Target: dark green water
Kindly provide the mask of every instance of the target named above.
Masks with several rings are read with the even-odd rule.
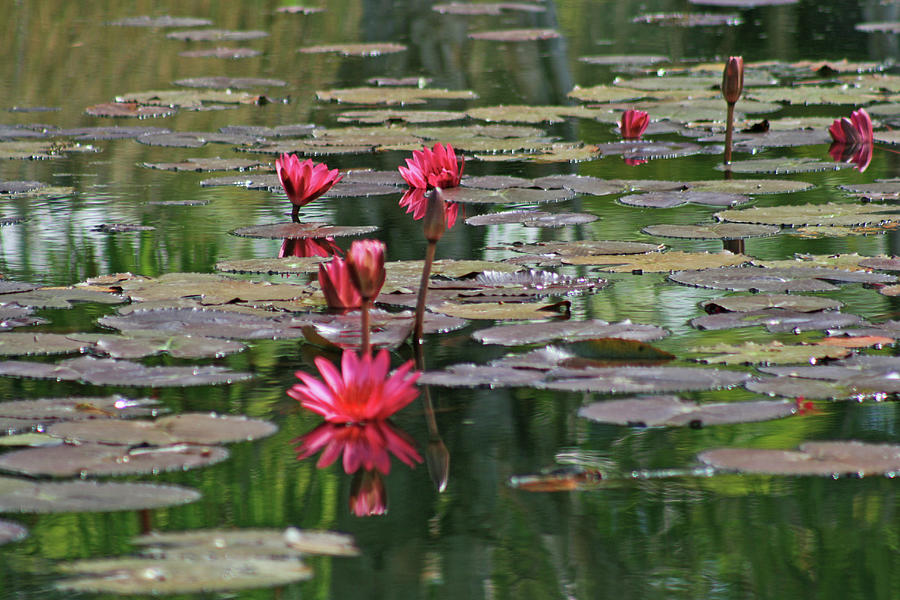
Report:
[[[613,474],[639,469],[691,468],[699,451],[716,446],[791,448],[811,438],[898,442],[896,403],[826,404],[818,415],[771,422],[700,429],[629,429],[591,423],[576,416],[577,408],[599,396],[519,389],[431,389],[439,428],[452,458],[447,491],[437,494],[423,464],[412,471],[396,461],[387,481],[390,509],[385,517],[361,519],[348,514],[349,478],[336,466],[318,471],[314,460],[296,461],[291,441],[320,422],[285,395],[297,369],[312,370],[309,347],[300,341],[252,343],[248,351],[216,362],[257,375],[249,383],[184,389],[99,388],[69,383],[0,378],[0,401],[77,394],[153,395],[174,412],[212,410],[272,420],[281,430],[260,442],[231,445],[232,458],[214,467],[150,479],[196,487],[204,498],[187,506],[154,511],[155,527],[165,530],[218,527],[332,528],[354,534],[363,553],[358,559],[311,559],[316,574],[310,582],[228,596],[246,598],[517,598],[891,599],[900,596],[900,567],[896,480],[875,477],[859,480],[728,475],[617,482],[587,492],[530,493],[508,487],[508,478],[570,463],[587,464]],[[0,124],[45,123],[63,128],[114,124],[83,114],[84,108],[129,92],[170,88],[174,79],[215,75],[284,78],[289,85],[270,92],[291,102],[128,122],[186,131],[214,131],[226,125],[278,125],[309,122],[337,128],[336,114],[347,107],[317,102],[314,91],[356,86],[374,76],[424,76],[436,87],[475,90],[480,98],[472,103],[433,102],[427,108],[452,109],[499,104],[561,104],[572,87],[610,82],[618,73],[576,60],[590,54],[662,54],[676,61],[743,55],[747,61],[815,59],[898,60],[897,38],[854,31],[856,22],[898,20],[896,3],[812,2],[745,10],[741,27],[666,28],[630,22],[641,12],[704,11],[685,2],[548,1],[544,14],[509,12],[499,17],[438,16],[427,2],[340,0],[321,3],[328,11],[308,16],[275,14],[275,2],[0,1],[6,29],[0,36],[0,106],[55,106],[60,111],[41,113],[0,112]],[[272,193],[198,185],[209,173],[172,173],[142,168],[140,163],[234,155],[231,147],[212,143],[201,149],[155,148],[122,140],[95,142],[101,152],[47,161],[0,162],[0,180],[34,180],[76,188],[75,196],[48,201],[3,200],[2,216],[26,216],[26,223],[0,228],[0,272],[7,279],[64,286],[101,274],[129,271],[150,276],[182,271],[212,272],[218,260],[275,257],[279,242],[233,237],[227,231],[244,225],[285,220],[286,202]],[[72,559],[127,555],[141,524],[135,513],[3,516],[29,528],[28,539],[0,547],[0,599],[69,597],[52,589],[55,565]],[[666,283],[662,275],[611,275],[612,287],[573,301],[573,316],[657,324],[674,332],[659,346],[676,353],[694,344],[771,339],[757,328],[705,335],[690,328],[686,321],[703,314],[697,303],[723,294]],[[582,197],[547,209],[593,212],[602,220],[572,230],[456,226],[440,241],[438,258],[502,258],[492,247],[501,242],[582,239],[652,240],[639,229],[656,222],[694,223],[714,211],[695,206],[658,211],[626,208],[608,197]],[[219,29],[264,30],[269,37],[238,44],[263,51],[261,57],[239,60],[187,59],[178,52],[211,45],[166,39],[163,30],[103,26],[107,20],[144,14],[206,17]],[[629,167],[616,157],[578,164],[466,163],[466,173],[535,176],[559,173],[652,179],[718,179],[718,156],[696,156]],[[421,259],[426,245],[414,222],[388,197],[317,200],[306,214],[340,224],[379,224],[390,260]],[[763,259],[789,258],[795,253],[898,254],[900,235],[812,239],[783,236],[748,240],[745,253]],[[876,151],[870,169],[790,176],[818,186],[807,193],[759,198],[754,205],[841,200],[836,184],[865,182],[900,174],[897,155]],[[468,335],[487,324],[427,339],[428,367],[499,357],[502,349],[478,346]],[[297,48],[314,44],[387,40],[408,44],[408,52],[374,58],[297,54]],[[875,320],[898,317],[897,301],[856,285],[834,293],[850,312]],[[552,27],[564,35],[558,40],[512,44],[469,40],[469,30]],[[107,308],[92,305],[48,313],[47,331],[90,331]],[[566,140],[596,143],[616,139],[609,124],[571,119],[546,129]],[[395,169],[408,153],[329,157],[329,167]],[[422,407],[415,402],[394,420],[423,446],[428,439]],[[114,235],[91,231],[109,221],[152,225],[154,231]],[[825,145],[765,152],[768,156],[827,156]],[[785,113],[845,116],[853,107],[788,108]],[[700,400],[751,399],[749,391],[733,390],[689,395]],[[721,243],[671,240],[672,249],[719,250]],[[204,207],[157,206],[151,200],[210,200]]]

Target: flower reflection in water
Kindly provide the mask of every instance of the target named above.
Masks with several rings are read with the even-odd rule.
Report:
[[[354,474],[351,484],[350,498],[349,502],[351,512],[358,517],[383,515],[387,513],[387,492],[382,475],[377,471],[359,471]]]
[[[343,250],[335,243],[333,238],[328,237],[326,238],[303,238],[299,239],[285,238],[279,251],[278,258],[293,257],[303,258],[306,257],[327,257],[335,255],[343,255]]]
[[[869,143],[857,145],[850,145],[838,142],[833,142],[829,149],[829,154],[835,162],[852,163],[859,172],[864,172],[868,167],[872,158],[873,148],[873,144]]]
[[[342,462],[345,473],[351,474],[361,469],[368,471],[375,470],[387,475],[391,467],[390,455],[392,454],[412,468],[423,459],[414,447],[414,440],[386,420],[378,420],[365,423],[355,423],[341,424],[325,422],[306,434],[294,440],[298,459],[304,459],[322,450],[316,467],[325,468],[334,463],[343,454]]]
[[[860,172],[864,172],[871,161],[874,141],[873,126],[871,118],[863,108],[851,113],[850,118],[836,119],[830,127],[829,132],[833,140],[829,153],[835,162],[853,163]]]

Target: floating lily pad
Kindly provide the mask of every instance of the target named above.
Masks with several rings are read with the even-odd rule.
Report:
[[[649,95],[647,91],[609,85],[604,84],[586,88],[577,85],[569,92],[568,96],[585,102],[607,103],[632,101]]]
[[[253,377],[250,373],[237,372],[218,366],[188,367],[146,367],[138,363],[111,359],[99,359],[86,356],[65,360],[55,364],[20,361],[0,361],[0,375],[16,377],[39,378],[73,381],[96,385],[139,386],[152,387],[228,384]]]
[[[749,257],[739,254],[733,254],[727,251],[718,253],[672,251],[668,252],[657,252],[645,254],[615,255],[566,256],[562,258],[564,264],[600,266],[603,271],[622,272],[670,272],[689,266],[699,269],[712,269],[718,267],[739,265],[748,261]]]
[[[470,39],[506,42],[522,42],[555,39],[561,37],[560,33],[552,29],[505,29],[503,30],[487,31],[470,33],[468,36]]]
[[[148,399],[131,399],[117,395],[105,397],[83,397],[49,398],[30,400],[12,400],[0,403],[0,417],[29,420],[36,425],[75,420],[113,418],[127,418],[141,416],[155,415],[158,410],[158,402]]]
[[[5,453],[0,458],[0,470],[32,476],[44,475],[58,477],[120,475],[154,473],[169,471],[179,471],[211,465],[225,460],[228,456],[227,450],[219,447],[185,444],[156,447],[129,447],[90,443],[80,443],[76,445],[62,445],[27,449]]]
[[[560,227],[585,224],[599,220],[596,215],[581,213],[550,213],[542,211],[507,211],[509,212],[493,213],[467,218],[465,223],[476,226],[518,223],[532,227]]]
[[[179,56],[191,58],[210,58],[237,59],[255,57],[262,54],[260,51],[249,48],[238,48],[218,47],[218,48],[195,50],[186,51],[179,53]]]
[[[164,353],[176,358],[220,358],[227,355],[243,351],[246,347],[239,342],[208,337],[193,335],[175,335],[163,333],[157,330],[149,331],[132,331],[126,336],[99,334],[67,334],[68,339],[80,341],[94,354],[116,358],[133,359],[159,355]]]
[[[730,180],[693,181],[684,183],[690,190],[700,192],[707,192],[728,193],[753,195],[792,193],[811,189],[814,185],[807,182],[776,179],[736,179]]]
[[[174,17],[167,15],[152,17],[145,15],[120,19],[106,23],[109,25],[118,26],[141,27],[159,28],[174,27],[199,27],[212,25],[212,21],[203,18],[183,17]]]
[[[691,27],[704,26],[737,26],[744,22],[739,15],[735,14],[699,13],[658,13],[641,15],[631,20],[636,23],[658,24],[665,26]]]
[[[289,5],[287,6],[279,6],[275,11],[279,13],[309,15],[322,12],[326,9],[318,7],[312,7],[301,5]]]
[[[534,179],[532,185],[545,189],[552,189],[561,188],[568,189],[578,194],[583,194],[600,196],[620,193],[626,190],[626,186],[620,180],[606,180],[595,177],[567,174],[565,175],[552,175]]]
[[[723,211],[715,214],[716,218],[724,221],[789,226],[793,227],[814,225],[819,226],[844,226],[863,225],[872,223],[881,224],[888,222],[900,222],[900,210],[893,206],[881,204],[827,203],[823,204],[787,205],[782,204],[768,207],[755,207]]]
[[[14,225],[19,224],[25,221],[25,218],[13,217],[0,217],[0,227]],[[0,331],[2,331],[2,328],[0,328]]]
[[[252,144],[258,140],[254,137],[231,134],[199,132],[178,132],[174,133],[146,134],[135,139],[139,143],[151,146],[172,147],[187,147],[192,148],[201,147],[207,143],[220,143],[238,145]]]
[[[535,4],[531,4],[523,2],[487,2],[483,3],[465,2],[452,2],[444,4],[435,4],[431,9],[441,14],[472,15],[490,15],[495,16],[499,15],[504,11],[541,12],[546,12],[546,7]]]
[[[651,396],[596,402],[583,407],[578,412],[579,416],[599,422],[635,427],[689,426],[694,428],[715,425],[764,421],[791,416],[796,411],[794,402],[779,400],[770,400],[724,403],[710,403],[702,404],[682,399],[676,396]]]
[[[710,206],[729,207],[747,203],[750,199],[747,195],[711,192],[701,192],[690,190],[684,191],[662,192],[654,192],[638,194],[631,194],[620,197],[619,202],[626,205],[647,208],[672,208],[688,203],[700,204]]]
[[[541,371],[493,366],[465,364],[451,366],[442,371],[427,371],[418,380],[418,385],[433,385],[451,387],[513,387],[530,386],[542,380],[544,375]]]
[[[16,195],[35,191],[46,186],[45,184],[35,181],[0,181],[0,194],[5,195]]]
[[[177,171],[194,171],[198,172],[207,171],[242,170],[259,166],[263,164],[258,161],[245,159],[225,158],[189,158],[182,162],[168,163],[141,163],[146,167],[154,169]]]
[[[776,269],[770,269],[755,267],[739,267],[700,271],[680,271],[669,276],[671,280],[687,285],[717,289],[728,289],[734,291],[756,291],[776,293],[794,292],[827,291],[836,289],[826,281],[844,283],[888,283],[893,282],[892,276],[872,273],[844,271],[840,270],[810,267],[799,267]]]
[[[270,422],[248,418],[243,416],[221,415],[214,413],[184,413],[159,418],[154,421],[134,420],[99,420],[66,422],[53,425],[46,430],[50,435],[80,442],[95,442],[107,444],[148,444],[156,446],[185,443],[190,444],[215,444],[253,440],[272,435],[278,428]]]
[[[95,146],[66,142],[31,141],[1,141],[0,146],[0,159],[39,160],[59,158],[73,152],[96,152],[100,151]]]
[[[90,344],[85,343],[70,339],[65,334],[41,333],[2,333],[0,337],[0,356],[42,355],[76,353],[83,353]]]
[[[278,223],[240,228],[231,232],[235,236],[268,239],[297,239],[335,237],[367,234],[377,230],[378,226],[339,226],[320,223]]]
[[[290,527],[285,530],[268,529],[198,530],[178,532],[152,532],[133,539],[134,544],[145,547],[144,553],[160,557],[180,557],[190,559],[204,557],[220,559],[253,558],[272,558],[301,557],[305,554],[340,556],[356,556],[360,553],[351,535],[328,531],[304,530]]]
[[[805,157],[780,157],[782,158],[761,159],[738,161],[734,161],[727,165],[716,165],[718,170],[729,170],[736,173],[790,174],[838,170],[852,165],[830,161],[826,162],[818,159]]]
[[[260,96],[245,92],[237,92],[213,90],[184,89],[186,90],[159,90],[124,94],[115,98],[115,102],[134,102],[142,105],[163,106],[196,110],[201,108],[206,104],[259,104]]]
[[[490,175],[486,176],[467,177],[463,178],[460,184],[465,187],[494,190],[510,188],[525,188],[532,187],[532,181],[526,178],[504,175]]]
[[[611,55],[583,56],[578,58],[579,61],[591,64],[619,67],[624,66],[647,66],[665,62],[671,62],[670,57],[655,55],[632,55]]]
[[[666,330],[656,326],[636,324],[627,321],[611,324],[605,321],[595,319],[593,320],[576,322],[570,321],[499,326],[480,330],[473,333],[473,338],[484,344],[496,344],[509,346],[542,343],[557,339],[562,339],[570,342],[600,338],[615,338],[646,342],[661,339],[669,334]]]
[[[790,332],[799,333],[803,331],[821,330],[830,328],[864,326],[868,323],[856,315],[834,311],[812,312],[799,312],[776,308],[771,308],[753,311],[713,314],[693,319],[690,323],[693,327],[703,330],[717,330],[765,325],[766,329],[771,332]]]
[[[115,234],[116,233],[127,233],[148,231],[152,231],[156,229],[154,226],[148,226],[136,224],[124,223],[103,223],[92,228],[92,231]]]
[[[256,172],[248,172],[240,175],[209,178],[200,181],[201,187],[227,186],[235,186],[242,187],[253,190],[258,190],[277,191],[282,189],[278,176],[270,173]]]
[[[540,388],[570,391],[588,391],[600,393],[660,393],[727,388],[741,384],[751,377],[748,373],[715,369],[707,369],[684,367],[592,367],[584,369],[558,369],[552,372],[553,379],[540,384]]]
[[[126,118],[144,118],[165,117],[173,115],[175,111],[168,107],[154,106],[143,106],[137,103],[116,102],[93,105],[85,108],[85,113],[91,116],[103,117]]]
[[[169,129],[160,127],[140,126],[132,126],[128,127],[116,126],[107,126],[103,127],[86,127],[74,129],[69,129],[57,131],[57,135],[71,137],[79,141],[126,139],[131,138],[135,139],[141,135],[159,133],[172,133]]]
[[[767,261],[754,259],[753,264],[770,268],[818,267],[854,271],[868,271],[876,267],[872,267],[862,264],[872,260],[871,264],[881,264],[885,266],[882,270],[890,270],[891,259],[879,257],[867,257],[854,253],[844,254],[817,255],[805,254],[796,254],[793,259]]]
[[[642,232],[651,235],[665,237],[695,239],[716,239],[731,240],[774,235],[780,232],[780,227],[760,225],[724,223],[705,225],[653,225],[642,228]]]
[[[688,0],[692,4],[725,7],[748,9],[755,8],[761,6],[768,6],[792,4],[799,2],[799,0]]]
[[[697,456],[701,462],[719,469],[738,472],[781,475],[840,476],[862,477],[868,475],[887,474],[893,476],[900,468],[900,446],[887,444],[872,444],[854,441],[822,441],[803,443],[797,451],[744,448],[718,448],[702,452]]]
[[[560,123],[571,117],[586,118],[591,119],[605,115],[611,122],[616,118],[607,113],[580,106],[562,106],[501,105],[469,109],[466,114],[472,118],[492,122],[501,121],[499,122],[548,123]]]
[[[245,281],[208,273],[169,273],[156,278],[151,278],[127,275],[112,282],[115,287],[120,288],[127,297],[134,302],[168,301],[184,298],[195,297],[205,306],[232,304],[236,302],[250,302],[277,300],[299,301],[309,294],[309,289],[304,286]]]
[[[613,155],[622,155],[626,158],[641,159],[646,160],[683,157],[699,153],[703,149],[699,145],[688,142],[656,142],[649,140],[627,140],[625,141],[599,144],[595,148],[602,156]]]
[[[172,39],[188,41],[242,41],[262,38],[270,35],[264,31],[238,31],[215,29],[205,29],[203,30],[189,30],[172,32],[167,34],[166,37]]]
[[[48,288],[35,289],[14,293],[6,293],[2,295],[2,301],[6,303],[15,303],[23,307],[65,309],[72,308],[75,304],[88,302],[112,305],[123,303],[126,299],[119,295],[100,291],[75,287],[65,288],[48,287]],[[0,293],[2,293],[2,285],[0,285]]]
[[[297,559],[275,559],[253,558],[232,560],[224,559],[214,559],[193,561],[176,559],[126,558],[78,562],[61,565],[63,571],[84,575],[80,577],[60,581],[55,584],[56,589],[69,591],[137,595],[205,593],[280,586],[312,578],[312,569]]]
[[[315,336],[306,335],[311,341],[318,342],[323,339],[333,345],[343,348],[360,349],[362,341],[360,327],[360,314],[358,310],[338,315],[318,315],[312,317]],[[414,317],[412,312],[392,313],[380,310],[371,310],[370,315],[370,342],[374,347],[392,349],[396,348],[407,341],[413,330]],[[426,313],[424,318],[423,333],[427,334],[440,333],[457,330],[467,325],[467,320],[438,314]],[[381,303],[384,297],[382,294],[377,301]]]
[[[358,56],[365,57],[378,56],[396,53],[408,50],[406,45],[395,43],[384,42],[382,43],[354,43],[322,45],[310,46],[301,48],[297,51],[307,54],[336,53],[345,56]]]
[[[501,148],[496,146],[492,148],[484,148],[496,152],[504,152],[500,154],[475,154],[474,158],[481,161],[490,162],[522,162],[545,163],[571,163],[594,160],[598,155],[594,146],[577,143],[563,143],[537,144],[519,143],[526,151],[519,152],[513,147]],[[465,149],[462,145],[457,143],[459,149]],[[512,147],[515,144],[507,144]]]
[[[749,381],[744,385],[748,390],[758,393],[791,398],[818,399],[843,399],[850,398],[852,393],[847,386],[831,382],[785,377],[770,377]]]
[[[562,264],[562,260],[567,257],[609,255],[640,254],[662,251],[666,247],[662,245],[634,242],[606,241],[595,241],[586,240],[570,242],[549,242],[533,244],[513,244],[506,249],[531,255],[511,259],[507,262],[527,264]]]
[[[733,295],[706,301],[702,305],[706,311],[711,313],[724,312],[747,312],[771,308],[777,308],[799,312],[812,312],[824,310],[837,310],[844,304],[840,301],[819,296],[809,296],[793,294],[755,294],[753,295]]]
[[[40,317],[33,316],[33,307],[21,306],[13,304],[4,304],[0,306],[0,331],[8,331],[17,327],[36,325],[50,323],[47,319]],[[2,282],[0,282],[0,289],[2,289]]]
[[[444,197],[446,201],[451,202],[485,204],[501,204],[505,203],[528,204],[533,204],[551,202],[559,202],[573,198],[575,194],[569,190],[564,189],[544,190],[529,188],[507,188],[491,190],[459,187],[444,190]]]
[[[148,509],[184,504],[195,501],[201,497],[199,492],[185,487],[139,483],[101,483],[84,481],[44,482],[0,476],[0,512],[34,513],[101,512]]]
[[[409,123],[427,123],[452,121],[465,119],[467,113],[451,111],[427,111],[423,110],[415,111],[383,109],[385,110],[365,110],[341,112],[338,116],[338,122],[358,122],[370,124],[384,123],[397,121]]]
[[[840,188],[854,193],[863,198],[872,200],[887,199],[900,199],[900,179],[889,179],[885,180],[878,180],[874,183],[860,184],[842,184]]]
[[[402,105],[415,104],[422,104],[431,99],[458,100],[470,100],[478,97],[474,92],[466,90],[453,91],[444,89],[433,88],[403,87],[360,87],[316,92],[317,98],[322,101],[333,101],[342,103]]]
[[[834,359],[846,357],[850,353],[848,349],[829,345],[815,344],[783,344],[777,341],[764,344],[759,344],[752,342],[747,342],[741,345],[718,344],[714,346],[695,347],[690,350],[693,352],[713,355],[694,358],[701,362],[733,365],[738,364],[784,364],[799,363],[814,364],[823,359]]]
[[[203,77],[180,79],[173,82],[176,85],[184,87],[214,89],[248,89],[260,87],[282,87],[287,84],[284,80],[268,78],[248,78],[218,76],[214,77]]]
[[[0,520],[0,545],[21,540],[28,536],[28,530],[14,522],[4,520]]]
[[[877,95],[862,90],[843,87],[832,87],[805,85],[793,87],[768,87],[762,88],[752,87],[744,89],[744,96],[750,99],[766,102],[784,102],[792,104],[808,105],[813,104],[851,104],[856,105],[869,103],[880,99]]]
[[[293,339],[303,337],[302,327],[310,323],[299,319],[295,324],[289,317],[285,320],[217,310],[169,309],[156,310],[136,310],[122,316],[105,316],[98,320],[101,325],[129,333],[134,332],[148,332],[158,335],[163,334],[207,337],[214,338],[260,339]]]
[[[222,261],[214,265],[217,271],[237,273],[258,273],[272,275],[277,274],[281,275],[314,274],[318,272],[318,265],[326,260],[322,257],[314,256],[312,257],[289,257],[269,259],[257,259]]]

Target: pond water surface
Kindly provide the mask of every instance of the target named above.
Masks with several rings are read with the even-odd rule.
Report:
[[[321,347],[301,339],[249,341],[245,351],[211,361],[152,356],[145,365],[220,365],[255,376],[246,382],[182,388],[93,385],[70,381],[0,377],[0,401],[118,394],[158,400],[170,413],[211,411],[272,421],[279,431],[266,439],[229,445],[230,458],[213,466],[182,472],[115,479],[180,484],[203,494],[196,502],[152,511],[152,527],[161,531],[293,527],[347,532],[357,541],[359,557],[310,557],[314,575],[306,582],[228,594],[240,598],[779,598],[890,599],[900,595],[900,528],[895,479],[727,474],[699,470],[698,453],[718,446],[791,450],[813,439],[900,443],[895,395],[855,402],[817,401],[811,411],[771,421],[700,427],[629,427],[593,422],[577,415],[580,407],[615,395],[515,387],[429,387],[438,430],[451,458],[445,491],[437,491],[425,463],[411,470],[396,460],[385,479],[389,508],[387,515],[359,518],[347,507],[353,481],[338,464],[317,470],[315,458],[296,461],[294,440],[322,421],[285,394],[298,370],[312,372]],[[316,92],[364,86],[370,78],[416,78],[417,87],[473,91],[472,100],[433,100],[396,110],[464,110],[501,105],[577,106],[569,91],[711,63],[742,54],[746,63],[842,60],[878,64],[888,74],[900,55],[896,34],[856,31],[860,22],[897,22],[897,2],[808,1],[755,8],[723,8],[678,1],[545,1],[487,16],[443,14],[425,1],[332,0],[314,15],[277,12],[278,2],[0,1],[7,26],[0,40],[0,148],[5,125],[68,129],[105,126],[163,127],[178,132],[217,132],[231,126],[275,127],[311,123],[328,130],[361,125],[339,120],[342,112],[386,107],[318,100]],[[0,228],[0,277],[41,286],[70,286],[97,276],[126,272],[153,278],[172,273],[214,273],[221,262],[276,257],[281,241],[232,236],[234,228],[289,220],[289,204],[281,192],[199,184],[234,172],[174,172],[145,165],[213,157],[259,159],[268,175],[276,153],[245,153],[233,142],[188,148],[140,144],[133,138],[83,141],[93,148],[44,160],[1,160],[0,179],[74,188],[57,198],[0,195],[0,218],[22,220]],[[710,223],[718,208],[694,204],[665,209],[635,208],[616,201],[622,194],[577,194],[570,200],[542,205],[465,205],[465,217],[513,208],[592,213],[599,221],[560,228],[456,224],[437,244],[438,259],[507,260],[510,244],[594,239],[662,243],[671,251],[722,252],[722,241],[652,237],[640,231],[648,225]],[[571,301],[571,320],[600,319],[661,326],[672,334],[652,344],[677,357],[670,365],[697,367],[689,352],[695,346],[819,340],[823,331],[771,333],[760,327],[701,332],[688,322],[706,314],[699,304],[730,292],[676,284],[663,273],[602,272],[591,266],[550,268],[566,275],[608,279],[612,285],[590,294],[552,297]],[[136,554],[132,539],[148,525],[139,512],[0,515],[29,529],[28,538],[0,546],[0,599],[72,596],[56,588],[59,567],[74,560]],[[721,180],[721,141],[707,141],[699,154],[629,164],[616,154],[577,162],[490,161],[465,148],[465,174],[534,178],[565,173],[611,179],[686,181]],[[268,102],[177,110],[172,116],[145,119],[92,117],[85,109],[136,92],[178,89],[175,80],[219,76],[281,79],[286,85],[251,88]],[[342,225],[374,225],[391,261],[423,259],[426,247],[420,224],[397,206],[402,190],[386,195],[321,198],[303,209],[304,218]],[[852,168],[795,174],[734,174],[735,178],[776,178],[813,183],[807,192],[752,196],[751,206],[857,201],[840,187],[900,176],[900,162],[889,146],[878,144],[864,173]],[[742,252],[757,260],[788,260],[796,254],[890,256],[900,253],[900,235],[890,228],[867,235],[780,235],[746,239]],[[429,370],[467,361],[478,364],[542,344],[514,348],[476,343],[471,334],[501,321],[472,319],[463,329],[426,336],[424,351]],[[217,29],[264,32],[266,36],[244,41],[183,41],[166,35],[187,28],[113,26],[108,22],[143,15],[205,18]],[[557,123],[503,123],[541,129],[537,136],[591,145],[618,141],[617,108],[603,118],[562,117]],[[851,283],[817,295],[842,301],[844,311],[876,323],[899,318],[899,303],[873,286]],[[110,332],[96,323],[121,307],[90,302],[36,312],[50,322],[16,332]],[[394,171],[411,152],[406,147],[314,157],[334,168]],[[875,100],[837,104],[790,104],[750,120],[808,117],[839,118]],[[741,24],[685,27],[633,22],[642,15],[676,12],[738,15]],[[363,57],[297,52],[303,47],[364,42],[403,43],[404,51]],[[423,403],[416,401],[392,419],[426,455],[430,436]],[[832,160],[824,143],[735,154],[735,159],[794,157]],[[559,38],[503,43],[469,38],[474,31],[552,29]],[[733,402],[767,398],[739,387],[681,393],[689,400]],[[533,491],[510,482],[563,468],[562,491]],[[180,53],[217,47],[254,49],[258,56],[234,59],[190,57]],[[596,65],[578,59],[597,55],[662,56],[659,63]],[[239,279],[301,284],[307,277],[258,274],[236,275]],[[96,228],[110,222],[146,226],[144,231],[109,233]],[[645,137],[671,142],[697,142],[677,132],[651,134]],[[413,355],[406,343],[392,352],[395,367]],[[898,87],[876,100],[897,107]],[[487,124],[471,118],[427,127]],[[859,354],[894,355],[893,344]],[[759,375],[755,367],[738,364],[722,368]],[[875,121],[879,132],[899,125],[893,120]],[[26,359],[54,363],[68,355]]]

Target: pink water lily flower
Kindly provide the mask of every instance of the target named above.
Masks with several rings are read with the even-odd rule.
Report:
[[[450,188],[459,186],[464,166],[464,158],[458,161],[454,150],[451,144],[436,143],[432,149],[424,148],[420,151],[413,151],[413,159],[406,159],[407,166],[398,168],[403,178],[411,188],[421,188],[426,189],[432,187]]]
[[[311,202],[326,192],[336,183],[340,181],[342,177],[337,169],[330,170],[324,163],[315,163],[310,159],[301,162],[296,155],[286,153],[279,156],[275,161],[276,171],[285,192],[292,204],[298,207]]]
[[[368,352],[358,356],[353,350],[344,350],[342,358],[340,372],[329,360],[317,356],[315,363],[321,375],[321,380],[301,371],[295,373],[302,382],[291,387],[286,394],[301,402],[302,406],[323,416],[326,421],[333,423],[361,423],[386,419],[413,401],[419,394],[414,382],[421,376],[419,372],[410,372],[413,367],[413,360],[407,361],[388,378],[390,359],[386,350],[381,350],[374,358]]]
[[[399,203],[400,206],[406,209],[407,214],[412,214],[413,220],[419,220],[425,217],[427,205],[427,200],[425,196],[426,190],[421,188],[411,188],[405,192]],[[459,204],[454,202],[446,202],[444,214],[446,229],[451,229],[454,225],[457,219],[459,211]]]
[[[647,112],[633,109],[627,109],[623,114],[620,123],[620,129],[622,137],[627,140],[635,140],[640,139],[644,132],[647,128],[649,123],[649,116]]]
[[[328,307],[332,309],[342,310],[346,309],[359,308],[362,303],[362,298],[352,280],[345,260],[336,255],[330,262],[319,264],[318,280]]]
[[[870,117],[864,109],[860,109],[852,112],[849,119],[845,117],[840,119],[836,119],[829,128],[829,132],[834,142],[851,146],[866,144],[870,145],[874,143],[873,125]]]
[[[368,471],[376,470],[387,475],[390,471],[391,466],[390,453],[411,467],[422,462],[422,458],[417,451],[413,440],[407,434],[393,426],[389,421],[381,420],[358,424],[339,424],[326,422],[293,441],[300,444],[296,447],[298,461],[323,450],[316,467],[324,468],[329,466],[342,456],[342,466],[348,475],[360,469]]]

